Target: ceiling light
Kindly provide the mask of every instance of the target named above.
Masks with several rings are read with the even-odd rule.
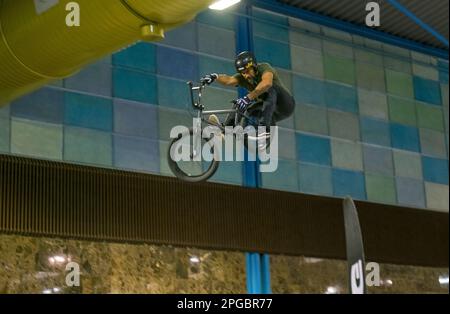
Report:
[[[214,10],[223,10],[236,4],[240,2],[242,0],[221,0],[217,1],[208,7],[211,9]]]

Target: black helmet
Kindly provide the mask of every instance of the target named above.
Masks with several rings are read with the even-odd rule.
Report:
[[[247,51],[246,51],[239,53],[235,60],[235,65],[237,72],[241,72],[248,68],[252,66],[256,68],[257,64],[255,56],[251,52]]]

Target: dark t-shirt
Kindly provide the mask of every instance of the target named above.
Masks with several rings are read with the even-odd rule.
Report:
[[[232,76],[238,80],[238,86],[242,87],[248,90],[249,91],[253,91],[256,87],[262,80],[262,76],[265,72],[269,72],[273,73],[273,85],[276,85],[281,87],[286,90],[290,94],[289,92],[283,84],[280,79],[278,74],[276,70],[267,63],[259,63],[257,66],[257,70],[256,77],[251,81],[246,80],[240,73],[234,74],[236,75]]]

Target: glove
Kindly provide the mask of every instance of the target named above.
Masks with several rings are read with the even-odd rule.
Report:
[[[252,102],[248,97],[249,96],[245,96],[245,97],[237,99],[235,102],[238,109],[242,112],[244,112],[247,108]]]
[[[215,81],[218,77],[218,75],[217,73],[213,73],[211,74],[205,75],[202,79],[201,77],[201,82],[206,84],[209,85]]]

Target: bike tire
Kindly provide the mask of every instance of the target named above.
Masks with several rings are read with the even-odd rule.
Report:
[[[190,175],[186,173],[178,166],[177,162],[172,159],[170,154],[172,145],[173,145],[184,136],[187,134],[183,134],[177,138],[172,139],[169,146],[167,153],[167,158],[169,167],[174,175],[181,180],[192,183],[205,181],[215,174],[219,166],[220,161],[213,159],[210,164],[206,171],[199,175]],[[191,127],[189,130],[189,135],[192,136],[193,134],[193,130]]]

